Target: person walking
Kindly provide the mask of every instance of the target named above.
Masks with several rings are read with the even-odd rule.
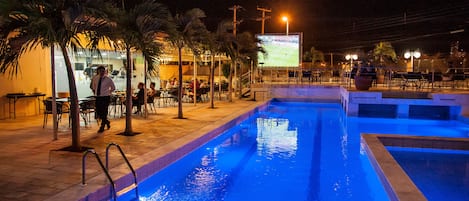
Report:
[[[99,66],[97,69],[98,76],[95,76],[92,82],[96,100],[96,112],[99,119],[101,119],[101,125],[98,131],[98,133],[104,132],[104,127],[107,126],[107,129],[110,129],[110,122],[107,118],[108,113],[108,109],[110,102],[110,98],[111,94],[115,89],[114,83],[112,79],[106,75],[106,70],[104,66]]]

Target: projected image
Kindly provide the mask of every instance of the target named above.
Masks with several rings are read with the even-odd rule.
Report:
[[[258,54],[258,67],[299,67],[300,61],[300,56],[301,38],[299,34],[293,35],[257,35],[257,38],[261,41],[261,45],[267,53],[265,56],[262,52]]]

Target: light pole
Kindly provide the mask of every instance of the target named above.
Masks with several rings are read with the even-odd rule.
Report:
[[[346,60],[350,60],[350,65],[349,80],[349,88],[351,85],[351,81],[352,77],[351,79],[353,68],[353,60],[357,60],[358,59],[358,55],[354,54],[348,54],[345,56]]]
[[[289,33],[289,20],[287,16],[283,16],[282,19],[285,23],[286,21],[286,34],[288,37]]]
[[[410,58],[411,60],[411,66],[412,72],[415,72],[414,65],[414,58],[418,59],[419,57],[420,59],[421,53],[418,51],[409,51],[405,53],[404,56],[406,59]]]

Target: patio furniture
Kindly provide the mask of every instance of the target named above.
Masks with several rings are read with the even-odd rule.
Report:
[[[409,72],[406,74],[401,74],[403,82],[402,81],[401,88],[404,90],[409,87],[415,87],[416,89],[420,89],[426,80],[420,72]]]
[[[20,93],[10,93],[5,96],[9,99],[8,100],[9,118],[11,118],[11,114],[13,114],[13,118],[16,119],[16,103],[19,99],[24,98],[37,98],[39,111],[39,113],[41,109],[40,106],[40,97],[44,97],[46,95],[42,93],[34,93],[30,94]],[[13,100],[13,111],[11,111],[11,104]]]
[[[80,113],[85,123],[85,125],[89,125],[88,124],[91,120],[91,114],[94,114],[95,120],[96,118],[96,113],[95,107],[96,109],[96,103],[94,97],[92,100],[91,98],[89,99],[80,101],[79,105],[80,109]]]
[[[48,100],[43,100],[44,108],[43,116],[44,114],[43,123],[43,129],[47,125],[48,117],[49,114],[53,114],[52,108],[53,104],[53,101],[50,99],[46,99]],[[63,102],[57,101],[56,101],[57,119],[57,124],[61,121],[63,110],[62,111],[63,106]]]

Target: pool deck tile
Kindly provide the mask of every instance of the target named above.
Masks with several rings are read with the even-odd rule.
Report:
[[[78,200],[104,186],[109,185],[101,169],[95,159],[88,155],[86,162],[86,186],[81,186],[82,166],[82,153],[77,153],[57,150],[71,145],[71,131],[68,125],[67,118],[63,118],[59,125],[58,140],[53,140],[53,130],[50,122],[46,128],[42,128],[43,115],[31,117],[22,117],[15,119],[0,120],[0,200],[18,201],[59,200]],[[81,124],[81,145],[94,148],[104,162],[105,150],[108,143],[114,142],[120,145],[135,169],[142,169],[138,174],[139,180],[151,173],[149,169],[161,169],[165,164],[170,163],[176,159],[163,156],[176,150],[181,151],[177,156],[184,155],[187,150],[178,150],[182,147],[188,149],[193,148],[187,145],[209,132],[262,104],[262,102],[256,101],[234,100],[233,102],[221,101],[215,101],[215,109],[209,108],[209,103],[184,103],[183,110],[184,119],[177,119],[177,107],[156,108],[158,114],[150,114],[146,119],[141,116],[133,116],[132,124],[133,130],[143,133],[132,137],[117,135],[125,130],[125,118],[111,118],[111,129],[101,134],[97,134],[98,127],[97,123],[93,121],[88,125]],[[110,172],[113,178],[118,178],[129,174],[129,170],[120,156],[119,151],[110,149]],[[98,192],[87,199],[91,199],[99,194],[108,195],[109,189],[104,192]],[[145,166],[151,166],[151,168],[141,168]],[[118,182],[124,182],[128,179],[124,179]],[[200,142],[193,145],[198,146]],[[128,184],[117,184],[121,186]]]

